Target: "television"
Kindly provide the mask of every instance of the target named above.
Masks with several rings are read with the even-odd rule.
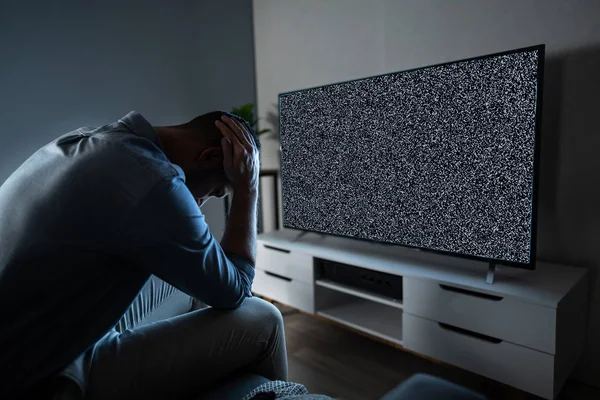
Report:
[[[488,263],[535,269],[538,170],[540,145],[543,70],[545,45],[539,45],[477,57],[279,94],[283,228],[293,229],[409,247],[490,262]]]

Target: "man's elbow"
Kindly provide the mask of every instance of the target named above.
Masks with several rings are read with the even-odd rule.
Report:
[[[241,291],[233,292],[225,294],[216,297],[211,305],[213,308],[220,309],[234,309],[240,307],[244,302],[247,297],[251,297],[251,293],[245,291]]]
[[[247,296],[243,296],[238,299],[233,301],[221,299],[214,303],[213,303],[212,307],[216,309],[234,309],[240,307],[243,303]]]
[[[212,306],[215,308],[228,309],[236,308],[241,306],[247,297],[252,297],[252,285],[254,277],[254,268],[243,260],[235,257],[231,262],[229,270],[231,274],[227,275],[227,278],[220,281],[222,289],[215,294],[215,298]]]

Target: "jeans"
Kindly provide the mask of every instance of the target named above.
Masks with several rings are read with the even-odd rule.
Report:
[[[271,380],[287,380],[287,360],[282,316],[278,309],[269,303],[257,298],[248,298],[240,308],[228,310],[206,308],[119,333],[115,330],[106,335],[96,346],[92,356],[91,369],[85,399],[162,399],[182,399],[200,394],[213,382],[230,374],[242,371],[262,376]],[[68,399],[77,397],[66,390],[55,398]]]

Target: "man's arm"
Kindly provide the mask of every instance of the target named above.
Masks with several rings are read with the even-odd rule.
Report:
[[[213,236],[196,201],[180,175],[161,181],[141,200],[132,214],[122,247],[123,254],[137,266],[155,275],[191,296],[211,306],[218,308],[233,308],[241,305],[245,298],[251,296],[251,288],[254,275],[254,266],[247,258],[227,253]]]
[[[256,230],[257,224],[256,217],[257,211],[259,155],[258,150],[250,133],[244,125],[235,119],[224,116],[214,123],[223,135],[222,141],[224,170],[234,190],[232,205],[225,232],[221,242],[222,249],[229,255],[234,255],[245,258],[253,265],[255,264]]]
[[[246,192],[238,191],[234,192],[232,201],[231,210],[228,218],[224,235],[221,241],[221,246],[227,255],[236,255],[245,258],[253,265],[255,265],[256,232],[257,222],[257,190],[251,190]]]

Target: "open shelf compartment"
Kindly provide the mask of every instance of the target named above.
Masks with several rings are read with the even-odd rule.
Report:
[[[402,309],[403,307],[402,300],[396,299],[391,297],[370,292],[366,290],[353,287],[352,286],[335,282],[329,279],[319,279],[314,283],[318,286],[324,287],[361,298],[367,300],[380,303],[392,307]]]
[[[402,334],[402,311],[400,308],[346,293],[320,285],[315,287],[315,298],[317,306],[316,313],[321,316],[357,330],[399,345],[403,345]]]

